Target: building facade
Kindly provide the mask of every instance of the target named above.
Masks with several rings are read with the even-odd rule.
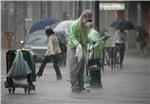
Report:
[[[80,15],[83,10],[88,8],[92,10],[94,16],[93,17],[95,22],[95,28],[99,31],[103,29],[104,29],[108,30],[112,35],[112,39],[115,29],[109,26],[114,21],[119,18],[123,18],[130,21],[135,25],[141,25],[150,30],[150,2],[148,1],[137,1],[139,2],[133,1],[122,1],[124,2],[117,1],[113,2],[112,0],[111,2],[105,1],[1,1],[1,7],[2,7],[1,11],[2,17],[1,15],[2,24],[1,22],[2,30],[2,36],[1,34],[2,42],[2,47],[7,47],[7,42],[6,44],[7,36],[6,32],[13,32],[14,38],[14,46],[13,44],[14,49],[18,48],[19,46],[19,41],[24,39],[24,38],[30,29],[33,23],[40,20],[45,18],[52,17],[57,19],[60,21],[71,19],[77,19]],[[123,10],[101,10],[98,4],[102,4],[103,3],[124,3],[125,5],[125,9]],[[132,30],[133,31],[128,31],[128,48],[136,48],[135,38],[136,32]],[[111,38],[108,44],[108,45],[112,46],[112,40]]]

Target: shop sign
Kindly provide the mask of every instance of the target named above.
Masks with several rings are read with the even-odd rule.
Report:
[[[99,5],[99,9],[102,10],[125,10],[125,3],[100,3]]]

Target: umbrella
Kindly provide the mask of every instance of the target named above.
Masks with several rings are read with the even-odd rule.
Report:
[[[116,20],[118,21],[114,21],[110,26],[115,28],[118,29],[124,29],[128,30],[135,29],[135,26],[131,23],[133,22],[122,20]]]
[[[39,30],[43,29],[47,26],[54,24],[58,22],[59,21],[53,18],[47,18],[49,19],[45,19],[37,22],[33,24],[29,32],[30,33],[32,33]]]
[[[72,20],[66,20],[64,21],[63,21],[56,25],[55,29],[54,27],[54,32],[61,32],[59,31],[64,32],[65,32],[66,35],[69,35],[68,31],[69,29],[70,24],[74,21]]]
[[[126,29],[128,30],[135,29],[135,26],[131,23],[133,22],[127,21],[126,22],[127,26]]]

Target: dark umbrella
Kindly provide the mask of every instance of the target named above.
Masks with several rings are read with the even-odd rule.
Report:
[[[128,30],[135,29],[135,27],[132,22],[128,21],[126,21],[126,29]]]
[[[49,19],[45,19],[37,22],[33,24],[29,32],[30,33],[32,33],[38,30],[44,29],[45,27],[56,23],[59,21],[53,18],[47,18]]]
[[[109,26],[113,27],[117,29],[124,29],[128,30],[135,29],[134,24],[133,26],[132,22],[123,20],[119,20],[115,21]]]

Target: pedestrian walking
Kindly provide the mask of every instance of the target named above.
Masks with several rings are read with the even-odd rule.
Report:
[[[76,91],[81,91],[86,90],[84,86],[84,71],[86,64],[87,58],[86,60],[87,47],[88,33],[90,29],[91,26],[92,28],[92,14],[91,10],[87,9],[88,10],[84,10],[79,18],[74,21],[73,22],[70,27],[69,34],[70,32],[69,38],[67,54],[67,60],[69,63],[67,67],[70,71],[70,78],[71,88],[73,92]]]
[[[138,31],[137,34],[136,42],[138,50],[140,51],[143,56],[144,52],[144,48],[146,47],[147,43],[145,37],[144,37],[141,35],[139,35]]]
[[[138,50],[140,51],[141,55],[144,55],[144,50],[147,45],[148,33],[146,29],[142,26],[137,26],[136,29],[137,32],[136,37],[136,42]]]
[[[62,77],[58,64],[59,59],[59,55],[61,52],[61,50],[59,44],[58,39],[57,37],[52,29],[48,28],[49,29],[46,29],[45,33],[47,34],[48,38],[48,48],[45,54],[44,59],[41,64],[39,69],[37,73],[37,76],[41,77],[43,73],[45,67],[47,63],[51,60],[53,62],[53,66],[56,73],[57,80],[61,80],[62,78]]]
[[[126,44],[125,46],[127,39],[127,34],[123,28],[121,30],[121,28],[115,32],[114,36],[113,45],[117,48],[119,49],[120,61],[120,66],[122,69],[123,61],[125,52],[125,48]]]

